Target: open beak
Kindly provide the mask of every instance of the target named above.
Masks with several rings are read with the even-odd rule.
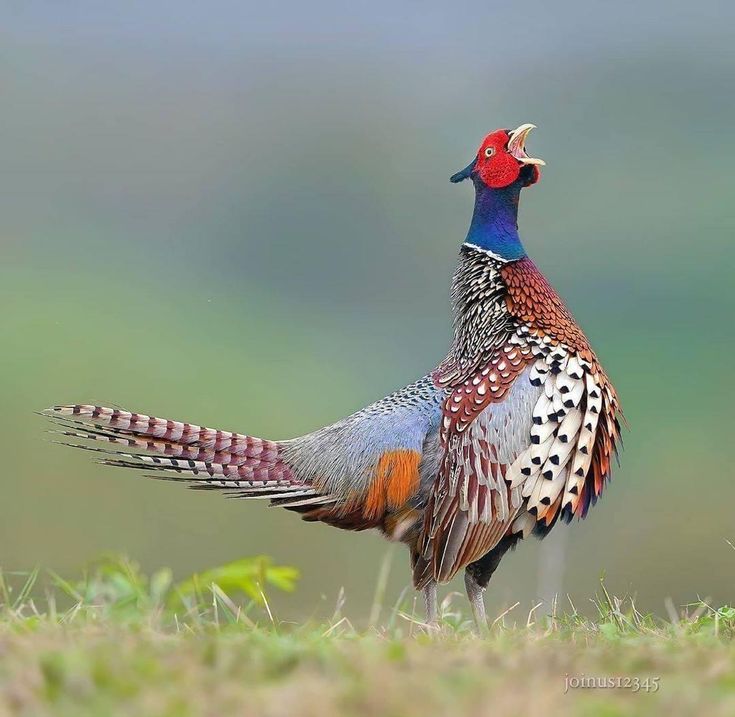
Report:
[[[525,142],[527,137],[531,130],[535,128],[535,125],[527,123],[521,125],[510,133],[507,149],[516,160],[525,165],[532,165],[545,166],[545,162],[539,158],[530,157],[526,154],[525,147]]]

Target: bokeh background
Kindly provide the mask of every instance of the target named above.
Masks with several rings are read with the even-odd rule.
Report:
[[[531,121],[538,125],[529,148],[548,162],[542,182],[524,195],[520,228],[528,250],[570,304],[619,389],[630,426],[620,471],[588,521],[557,529],[550,545],[530,541],[503,563],[490,590],[491,609],[561,589],[582,608],[604,574],[610,592],[636,594],[640,606],[663,613],[665,599],[733,601],[735,488],[732,463],[734,214],[732,181],[735,117],[733,3],[636,2],[402,3],[98,2],[6,2],[0,25],[0,430],[0,566],[17,571],[39,564],[70,575],[103,552],[127,552],[149,569],[169,564],[179,576],[246,555],[266,553],[303,571],[300,592],[277,600],[284,617],[329,614],[343,585],[350,617],[365,617],[386,545],[378,536],[303,524],[291,514],[182,489],[98,466],[86,455],[50,444],[36,411],[56,402],[112,403],[140,411],[273,438],[291,437],[331,422],[420,376],[442,358],[450,336],[449,281],[472,207],[471,187],[449,185],[448,176],[466,164],[486,131]],[[387,599],[393,600],[409,581],[403,552],[395,553]]]

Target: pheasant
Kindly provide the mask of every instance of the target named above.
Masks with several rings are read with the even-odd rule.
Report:
[[[103,464],[146,471],[149,476],[182,482],[194,488],[220,490],[239,498],[260,498],[301,515],[303,519],[355,531],[374,529],[409,548],[414,587],[424,593],[428,624],[437,623],[437,584],[448,582],[463,568],[467,594],[477,626],[487,625],[483,594],[503,555],[529,534],[544,537],[558,521],[584,518],[610,478],[612,457],[620,438],[621,408],[614,388],[569,310],[526,254],[517,231],[517,214],[521,190],[538,182],[543,161],[527,155],[524,143],[534,125],[524,124],[512,131],[500,129],[487,135],[470,165],[450,178],[454,184],[470,178],[475,188],[474,212],[453,279],[454,337],[446,357],[433,371],[400,390],[334,424],[290,440],[268,440],[112,408],[84,404],[54,406],[46,411],[70,445],[102,453]],[[83,440],[106,443],[105,448]]]

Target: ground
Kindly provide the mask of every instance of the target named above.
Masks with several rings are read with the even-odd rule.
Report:
[[[0,715],[124,716],[234,715],[268,717],[376,715],[402,717],[481,715],[666,715],[672,717],[705,714],[715,717],[735,714],[735,609],[699,604],[665,620],[640,614],[630,602],[617,600],[601,588],[594,619],[578,615],[573,606],[556,607],[552,616],[500,614],[485,636],[478,636],[451,602],[445,603],[441,631],[432,633],[400,605],[373,614],[374,625],[357,629],[337,613],[323,624],[285,625],[273,617],[263,590],[241,585],[243,592],[257,595],[239,604],[211,582],[212,573],[173,586],[166,570],[145,578],[129,561],[107,563],[74,585],[55,577],[54,587],[36,598],[38,576],[35,572],[19,583],[5,577],[0,584],[3,602],[0,620]],[[260,558],[254,571],[264,584],[290,589],[296,574]],[[227,585],[228,567],[213,571]]]

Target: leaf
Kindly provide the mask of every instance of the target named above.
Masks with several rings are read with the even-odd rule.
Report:
[[[620,631],[618,625],[614,622],[604,622],[599,625],[599,631],[606,639],[611,640],[617,640],[620,636]]]
[[[262,605],[266,584],[271,585],[282,591],[289,592],[294,590],[300,573],[295,568],[288,566],[274,566],[270,557],[261,555],[242,559],[195,574],[175,586],[172,596],[174,602],[193,597],[198,603],[202,601],[202,590],[213,584],[227,595],[242,593],[255,602]]]
[[[279,589],[285,592],[292,592],[296,589],[296,584],[300,576],[300,572],[296,568],[288,566],[274,566],[268,571],[267,578],[269,582]]]

